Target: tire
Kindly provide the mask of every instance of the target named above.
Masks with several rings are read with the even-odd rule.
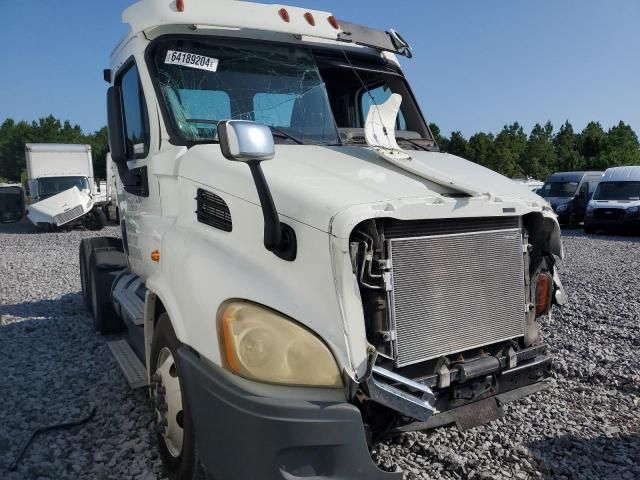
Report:
[[[180,387],[182,381],[179,369],[175,361],[177,350],[181,345],[174,333],[168,314],[163,313],[156,324],[152,342],[150,358],[150,370],[154,373],[153,378],[157,381],[156,385],[162,386],[164,393],[158,393],[158,388],[152,389],[152,397],[155,401],[158,432],[157,436],[159,452],[169,480],[201,480],[205,478],[196,443],[192,417],[184,389]],[[182,438],[179,452],[176,444],[168,433],[170,428],[174,428],[178,424],[182,424]],[[177,382],[179,395],[170,396],[169,391],[173,391]],[[175,423],[168,425],[171,420],[175,416]],[[167,425],[161,423],[164,415]],[[168,361],[170,368],[164,368]],[[175,410],[182,411],[180,416]],[[180,405],[176,405],[179,397]]]
[[[91,296],[89,293],[89,284],[88,265],[90,246],[89,239],[82,239],[79,248],[79,262],[80,274],[81,290],[87,312],[91,312]]]
[[[579,226],[579,221],[576,213],[571,213],[569,217],[568,224],[568,228],[571,229],[577,229]]]
[[[103,211],[99,207],[94,207],[91,211],[87,213],[83,219],[83,222],[86,228],[91,231],[98,231],[104,228],[106,224],[106,217]]]
[[[121,319],[117,315],[111,302],[111,289],[114,280],[118,274],[119,270],[113,271],[97,269],[95,259],[96,253],[112,250],[116,250],[112,247],[105,247],[93,251],[90,257],[89,266],[89,290],[91,298],[91,306],[93,318],[94,329],[101,334],[111,334],[120,332],[124,329],[124,325]]]
[[[122,242],[119,238],[113,237],[94,237],[94,238],[81,239],[79,251],[80,271],[81,286],[86,308],[89,313],[93,313],[92,300],[92,296],[89,289],[91,271],[89,267],[91,254],[93,250],[95,250],[106,247],[112,247],[123,252]]]
[[[584,232],[588,234],[595,234],[596,232],[596,228],[593,226],[585,223],[584,228]]]

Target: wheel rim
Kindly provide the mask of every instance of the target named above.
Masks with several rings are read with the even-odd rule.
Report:
[[[156,412],[159,425],[159,433],[163,436],[166,447],[170,454],[176,458],[181,454],[184,434],[183,423],[183,418],[184,414],[182,404],[182,398],[179,379],[177,373],[177,368],[171,352],[167,347],[163,347],[158,356],[156,374],[159,379],[159,385],[156,390],[155,401],[156,399]]]

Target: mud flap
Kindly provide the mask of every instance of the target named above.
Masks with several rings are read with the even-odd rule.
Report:
[[[458,429],[462,431],[470,429],[503,417],[505,412],[494,396],[480,401],[454,409],[450,413],[453,418]]]

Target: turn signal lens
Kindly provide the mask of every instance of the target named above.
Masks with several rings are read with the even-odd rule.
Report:
[[[547,273],[539,273],[536,279],[536,317],[546,314],[551,309],[551,304],[553,281],[552,277]]]
[[[222,334],[222,345],[227,367],[236,374],[248,379],[267,383],[313,387],[341,388],[343,384],[340,372],[332,353],[319,337],[296,322],[267,308],[247,302],[235,301],[224,304],[219,313],[219,318]]]
[[[184,0],[176,0],[176,10],[179,12],[184,12],[184,8],[185,8],[184,4]]]
[[[284,8],[281,8],[278,13],[282,20],[288,23],[290,22],[290,19],[288,11]]]
[[[315,20],[313,16],[310,12],[306,12],[304,15],[304,17],[308,23],[312,26],[314,26],[316,25]]]

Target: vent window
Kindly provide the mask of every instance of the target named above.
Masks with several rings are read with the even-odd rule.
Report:
[[[232,232],[232,221],[230,211],[224,200],[220,197],[208,191],[202,189],[198,189],[196,198],[197,202],[197,219],[199,222],[227,232]]]

